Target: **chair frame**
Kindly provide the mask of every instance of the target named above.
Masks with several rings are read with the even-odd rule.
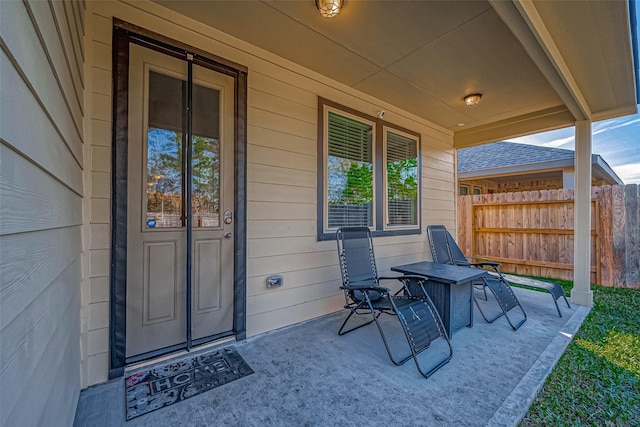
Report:
[[[350,310],[349,314],[343,322],[338,331],[338,335],[342,336],[375,322],[389,358],[393,364],[399,366],[413,358],[419,372],[424,378],[428,378],[450,360],[453,354],[453,350],[439,313],[424,289],[423,282],[429,279],[422,276],[412,276],[382,277],[378,276],[373,247],[371,233],[368,227],[342,227],[337,230],[336,239],[338,248],[339,260],[343,284],[340,288],[344,291],[345,299],[344,308]],[[428,370],[423,369],[417,356],[425,350],[430,347],[431,339],[426,345],[417,341],[402,308],[397,305],[401,302],[420,320],[418,316],[410,305],[414,303],[426,304],[438,330],[439,336],[446,340],[449,350],[448,355]],[[366,283],[352,283],[349,278],[344,247],[344,235],[345,231],[365,232],[369,243],[369,260],[371,264],[371,276]],[[409,355],[398,357],[393,352],[385,334],[383,327],[378,319],[382,314],[396,315],[400,322],[411,351]],[[353,315],[372,315],[372,320],[346,330],[344,330]],[[394,294],[387,288],[380,285],[380,280],[399,280],[403,286]],[[424,296],[412,296],[408,286],[411,280],[417,281],[422,289]],[[363,298],[357,298],[353,295],[355,291],[361,292]],[[379,294],[380,298],[375,300],[371,298],[373,293]],[[388,301],[389,305],[383,304]]]

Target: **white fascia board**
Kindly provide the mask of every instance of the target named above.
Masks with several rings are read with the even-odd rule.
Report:
[[[615,172],[601,156],[593,153],[592,158],[592,173],[598,172],[598,176],[607,177],[611,180],[615,181],[619,185],[624,185],[624,182],[619,178]]]
[[[511,175],[519,175],[533,172],[537,172],[560,169],[574,166],[574,159],[572,158],[558,160],[534,163],[515,165],[493,168],[462,172],[457,175],[459,179],[485,178],[487,177]]]

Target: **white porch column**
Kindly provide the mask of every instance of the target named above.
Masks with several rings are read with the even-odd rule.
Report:
[[[589,306],[593,306],[593,295],[590,289],[591,247],[591,158],[592,146],[591,121],[584,120],[575,122],[575,166],[574,233],[574,285],[571,291],[571,299],[574,304]]]
[[[562,173],[563,175],[563,189],[574,189],[575,187],[575,177],[574,170],[563,169]],[[575,163],[574,166],[575,168]]]

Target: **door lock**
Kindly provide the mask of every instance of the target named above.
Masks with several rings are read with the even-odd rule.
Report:
[[[226,238],[230,238],[232,237],[232,233],[228,231],[226,232],[222,235]]]
[[[224,217],[223,222],[226,224],[231,224],[233,221],[233,215],[232,211],[228,210],[224,212]]]

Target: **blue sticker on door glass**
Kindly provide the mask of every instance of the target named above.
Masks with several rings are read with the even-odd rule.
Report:
[[[147,227],[150,228],[155,228],[157,223],[155,219],[148,219],[146,222]]]

